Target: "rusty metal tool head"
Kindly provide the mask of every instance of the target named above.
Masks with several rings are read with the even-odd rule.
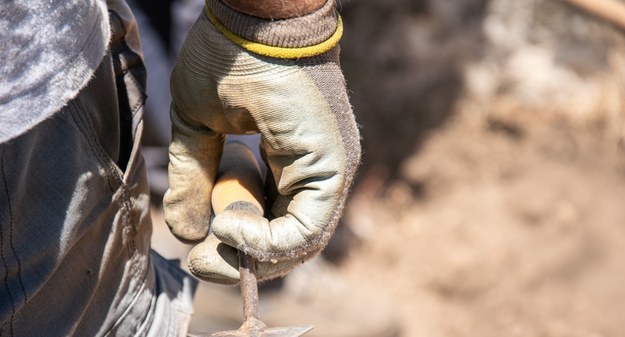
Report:
[[[260,320],[258,312],[259,310],[259,302],[257,282],[255,274],[255,264],[253,258],[244,253],[240,252],[240,268],[241,278],[240,285],[243,302],[244,322],[238,330],[234,330],[215,332],[196,336],[211,337],[292,337],[302,336],[314,327],[310,325],[306,325],[286,327],[268,327]]]
[[[220,166],[220,175],[215,184],[213,191],[213,207],[216,214],[225,208],[235,208],[249,211],[262,215],[262,180],[259,175],[257,163],[248,147],[241,143],[228,143],[225,147]],[[243,303],[244,322],[238,330],[212,332],[205,334],[189,335],[189,337],[295,337],[303,335],[312,329],[313,325],[306,325],[286,327],[269,327],[260,320],[259,313],[259,299],[256,272],[256,263],[252,257],[240,251],[239,259],[240,286]]]

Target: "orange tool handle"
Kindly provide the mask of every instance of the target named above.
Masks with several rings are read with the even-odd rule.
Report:
[[[230,205],[236,202],[248,202],[257,207],[258,214],[262,215],[264,207],[264,195],[263,182],[257,162],[251,150],[243,143],[226,143],[218,172],[218,177],[211,196],[214,213],[219,214]],[[243,313],[245,321],[239,331],[245,331],[245,335],[256,336],[268,327],[259,319],[259,301],[255,260],[243,252],[239,252],[240,287],[243,303]]]
[[[233,142],[225,145],[218,173],[218,177],[213,189],[211,200],[214,213],[219,214],[229,205],[234,202],[243,201],[249,202],[255,205],[262,215],[264,207],[264,193],[263,182],[259,167],[255,157],[251,150],[243,143]]]

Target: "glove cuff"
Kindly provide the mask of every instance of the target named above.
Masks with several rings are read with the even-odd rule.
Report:
[[[286,19],[272,20],[264,19],[248,15],[232,9],[219,0],[206,0],[205,10],[208,17],[215,27],[230,40],[249,51],[266,56],[281,58],[298,58],[314,56],[324,53],[337,45],[342,34],[342,22],[335,8],[335,0],[328,0],[325,5],[316,11],[300,17]]]

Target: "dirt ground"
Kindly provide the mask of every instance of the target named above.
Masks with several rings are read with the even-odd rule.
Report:
[[[345,272],[353,281],[371,284],[393,300],[400,315],[404,336],[473,336],[576,337],[623,336],[625,329],[625,209],[625,177],[623,153],[616,143],[602,140],[600,131],[589,125],[575,129],[562,120],[535,120],[532,125],[510,118],[482,118],[468,112],[455,117],[427,140],[419,153],[402,167],[406,180],[393,183],[383,181],[385,171],[373,169],[366,173],[354,196],[347,215],[348,222],[362,239],[360,246],[352,250],[344,268]]]
[[[345,7],[347,25],[355,36],[346,35],[345,66],[355,108],[363,127],[365,150],[363,168],[344,219],[361,240],[350,252],[341,270],[354,282],[371,285],[393,301],[401,321],[403,336],[472,337],[612,337],[625,336],[625,157],[623,143],[625,94],[623,34],[601,21],[556,1],[408,1],[361,1]],[[372,55],[362,60],[363,49],[373,44]],[[363,24],[378,17],[376,13],[382,13],[377,26]]]

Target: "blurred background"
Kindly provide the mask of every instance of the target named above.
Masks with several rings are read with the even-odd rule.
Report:
[[[268,308],[263,318],[285,309],[270,325],[288,325],[295,315],[298,322],[315,324],[314,336],[473,336],[576,337],[623,336],[625,329],[625,181],[625,38],[617,23],[619,7],[608,7],[609,17],[593,14],[583,3],[604,4],[604,0],[572,1],[546,0],[342,0],[338,6],[346,24],[342,47],[342,64],[363,140],[364,158],[341,228],[320,264],[315,262],[289,282],[289,277],[260,297]],[[155,186],[155,247],[166,257],[183,259],[188,247],[174,242],[161,220],[157,191],[164,188],[163,173],[162,140],[146,141],[151,183]],[[237,314],[236,289],[202,285],[194,328],[201,330],[223,326],[213,322],[231,308]],[[197,14],[190,0],[168,1],[181,11],[174,13],[192,23]],[[145,50],[151,88],[156,88],[152,68],[162,65],[167,79],[167,66],[149,61],[158,51]],[[168,65],[175,56],[176,42],[163,47]],[[144,49],[150,28],[142,28]],[[160,120],[159,112],[149,112],[148,119]],[[324,299],[324,294],[340,300],[340,305]],[[315,279],[328,279],[327,283],[310,285]],[[140,25],[150,21],[139,12]],[[160,109],[167,112],[168,102],[160,102]],[[624,4],[618,0],[608,0],[607,4]],[[239,326],[234,317],[230,325]],[[303,295],[304,290],[317,293]]]

